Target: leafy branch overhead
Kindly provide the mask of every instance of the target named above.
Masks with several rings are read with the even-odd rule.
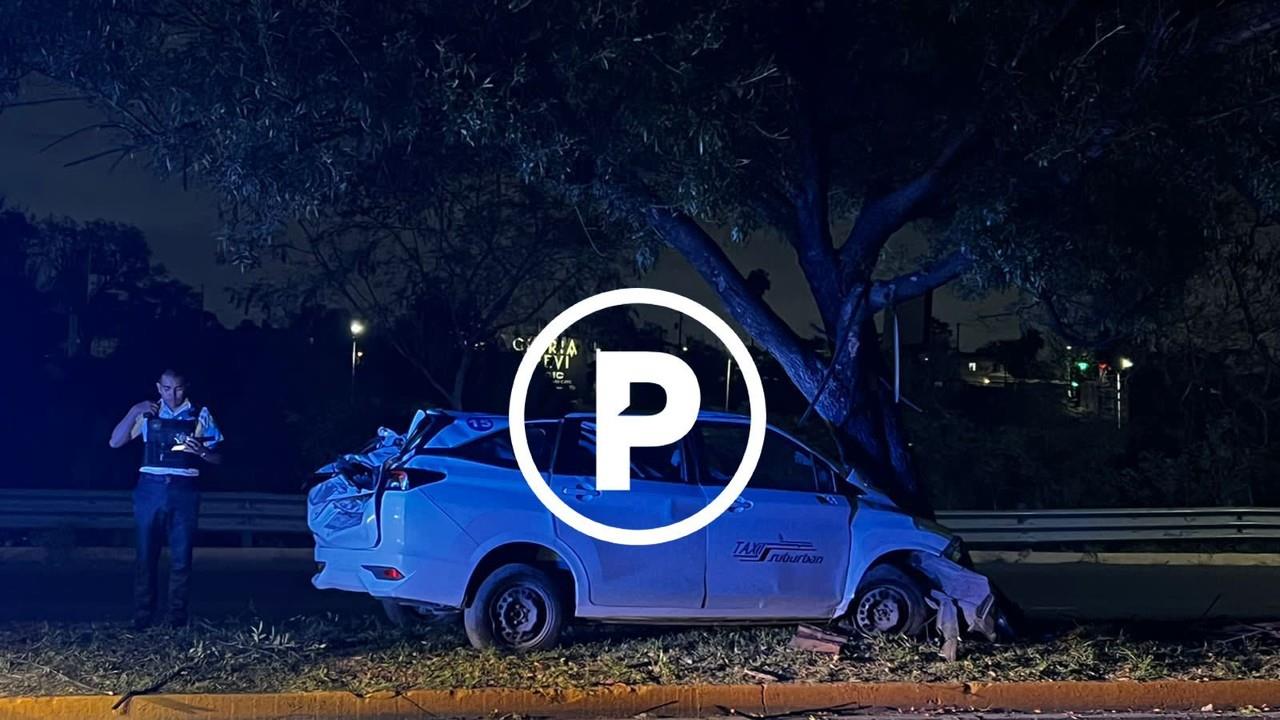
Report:
[[[1129,333],[1176,291],[1215,243],[1208,218],[1252,215],[1275,222],[1280,164],[1275,145],[1280,64],[1272,51],[1280,6],[1266,0],[1087,3],[1039,0],[854,2],[562,0],[532,3],[303,2],[299,0],[0,0],[8,31],[0,34],[0,67],[11,92],[25,73],[42,73],[95,100],[130,137],[115,152],[144,153],[161,173],[201,178],[223,198],[228,255],[248,264],[302,220],[332,239],[370,218],[420,218],[464,176],[504,178],[517,215],[530,197],[547,203],[548,218],[581,220],[573,253],[626,252],[645,260],[663,246],[681,253],[718,293],[729,313],[778,359],[790,379],[845,436],[869,473],[915,493],[906,446],[880,384],[873,315],[886,306],[962,277],[982,287],[1014,284],[1028,292],[1043,320],[1080,345],[1103,346]],[[769,227],[793,248],[833,347],[818,355],[756,294],[726,255],[719,238],[740,238]],[[932,250],[920,267],[884,278],[881,259],[896,234],[923,232]],[[399,241],[387,235],[345,262],[361,270]],[[521,230],[547,250],[569,246]],[[450,235],[470,245],[479,234]]]

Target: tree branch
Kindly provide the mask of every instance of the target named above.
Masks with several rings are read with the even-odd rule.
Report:
[[[86,101],[94,100],[96,96],[90,95],[77,95],[51,98],[47,98],[35,100],[0,103],[0,114],[6,109],[36,106],[63,102]]]
[[[763,300],[749,291],[743,278],[716,242],[693,220],[683,213],[651,205],[646,211],[648,222],[669,245],[683,256],[718,294],[729,313],[751,336],[765,346],[780,363],[802,392],[810,395],[816,388],[822,369],[817,358],[803,347],[798,337]]]
[[[918,176],[889,194],[870,200],[859,213],[846,241],[839,250],[839,261],[842,287],[848,289],[861,280],[869,278],[881,250],[889,237],[911,219],[920,206],[938,191],[941,179],[977,134],[976,126],[969,125],[947,144],[930,167]]]
[[[138,149],[138,145],[123,145],[106,150],[72,161],[64,163],[63,167],[68,168],[87,163],[97,159],[115,154],[127,155]]]
[[[912,299],[923,295],[927,292],[943,285],[966,272],[973,265],[973,259],[962,247],[945,256],[932,266],[921,271],[908,273],[887,281],[877,281],[871,287],[871,301],[873,309],[878,310],[902,301]]]
[[[829,332],[834,332],[841,297],[839,272],[831,235],[829,207],[830,165],[828,138],[815,112],[806,112],[807,121],[800,134],[800,183],[793,202],[794,216],[794,228],[787,234],[796,252],[799,263],[809,285],[823,322]]]
[[[1280,6],[1272,0],[1258,0],[1254,2],[1244,2],[1227,6],[1222,13],[1222,22],[1217,32],[1213,33],[1207,45],[1211,52],[1222,53],[1280,30]]]

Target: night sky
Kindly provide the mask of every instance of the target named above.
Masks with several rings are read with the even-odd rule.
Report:
[[[89,131],[42,153],[41,148],[70,131],[102,121],[100,113],[79,101],[9,109],[0,114],[0,192],[7,204],[37,215],[66,216],[79,221],[102,219],[137,225],[145,234],[153,251],[153,262],[164,265],[175,278],[205,291],[206,308],[216,313],[223,323],[233,326],[244,317],[230,302],[227,290],[248,279],[233,267],[219,265],[215,260],[213,235],[219,224],[214,197],[195,186],[184,191],[180,182],[158,180],[144,165],[144,156],[124,160],[111,171],[112,157],[67,168],[63,166],[111,145],[110,131]],[[763,233],[731,252],[732,259],[745,272],[762,266],[769,271],[773,287],[765,298],[802,336],[810,336],[817,316],[793,253],[781,240]],[[962,338],[964,351],[991,340],[1018,336],[1018,321],[1011,317],[983,320],[979,317],[1004,312],[1016,295],[1000,292],[975,303],[962,300],[948,287],[935,295],[934,315],[949,324],[964,323]],[[635,283],[679,292],[720,312],[721,307],[714,293],[679,255],[664,251],[653,271]],[[48,84],[30,84],[23,99],[30,100],[62,94]],[[896,239],[898,246],[918,251],[920,240],[907,237]]]

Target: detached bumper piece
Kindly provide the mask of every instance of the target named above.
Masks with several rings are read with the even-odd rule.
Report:
[[[994,642],[997,638],[996,625],[998,610],[995,594],[988,578],[941,556],[917,552],[911,555],[911,566],[932,583],[932,588],[926,601],[937,610],[937,627],[943,642],[940,654],[949,661],[955,661],[961,640],[960,615],[966,620],[968,633],[977,633]]]

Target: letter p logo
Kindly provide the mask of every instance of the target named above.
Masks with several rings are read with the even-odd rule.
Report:
[[[747,485],[759,461],[767,430],[764,386],[749,350],[725,321],[705,307],[683,296],[651,288],[623,288],[598,294],[574,304],[552,319],[529,344],[513,381],[508,414],[512,447],[519,469],[534,495],[559,521],[597,540],[623,545],[654,545],[682,538],[708,525],[727,510]],[[743,374],[750,406],[750,425],[743,460],[725,486],[706,506],[691,515],[670,524],[651,528],[628,528],[612,526],[587,517],[561,499],[535,461],[525,433],[525,404],[529,385],[547,349],[576,322],[593,313],[610,308],[633,304],[671,309],[696,320],[720,339]],[[596,445],[598,490],[627,490],[630,485],[630,450],[636,447],[658,447],[677,441],[689,432],[697,419],[700,395],[698,383],[692,369],[677,356],[651,352],[601,352],[597,356],[597,402]],[[666,407],[654,416],[621,415],[630,404],[631,384],[644,382],[663,386],[667,397]]]
[[[596,358],[597,386],[597,464],[596,490],[630,490],[630,456],[632,447],[658,447],[676,442],[686,435],[696,422],[700,403],[700,388],[695,374],[691,367],[678,357],[660,352],[598,351]],[[666,393],[666,405],[659,413],[652,415],[622,415],[631,403],[631,386],[638,383],[649,383],[661,386]]]

